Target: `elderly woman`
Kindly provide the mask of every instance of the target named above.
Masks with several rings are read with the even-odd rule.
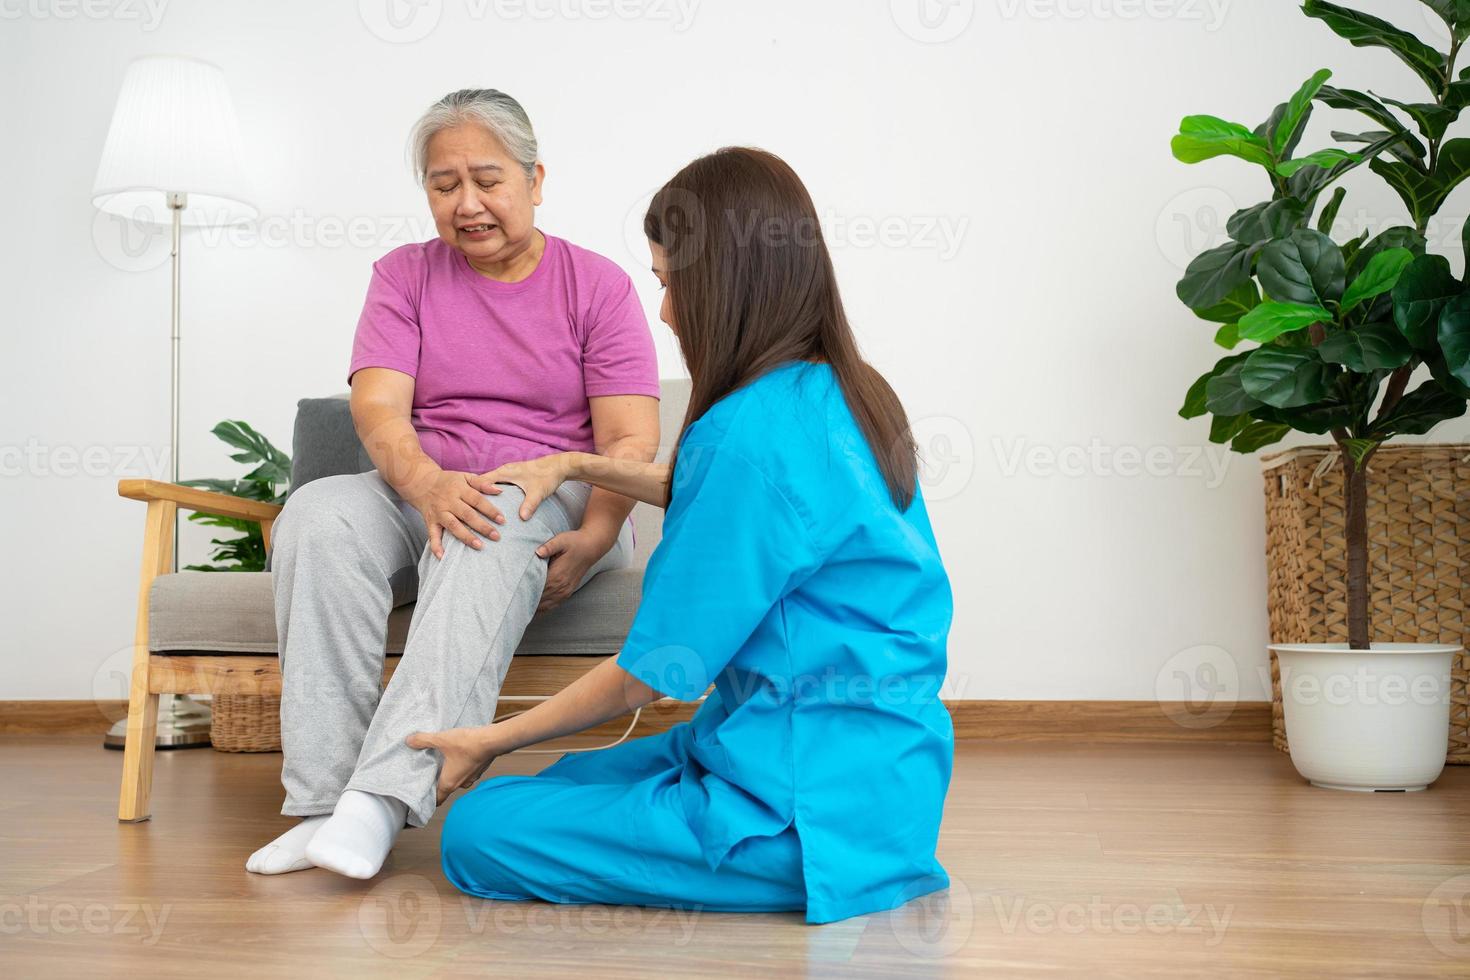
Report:
[[[519,517],[523,491],[482,478],[505,463],[577,450],[651,461],[658,441],[656,363],[649,328],[628,276],[610,260],[535,228],[544,177],[531,124],[518,101],[497,90],[461,90],[430,107],[412,133],[413,159],[440,237],[393,250],[375,263],[348,370],[353,423],[376,469],[316,480],[294,491],[275,526],[272,566],[282,675],[283,813],[305,819],[249,857],[247,870],[269,875],[319,866],[359,879],[376,875],[403,825],[423,827],[434,814],[440,759],[405,745],[406,734],[491,720],[508,663],[534,613],[558,604],[599,571],[630,563],[632,499],[580,482],[568,482],[528,520]],[[379,698],[389,612],[417,597],[401,664]]]

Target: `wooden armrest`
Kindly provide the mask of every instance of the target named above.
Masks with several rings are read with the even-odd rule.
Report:
[[[282,505],[239,497],[162,481],[139,479],[123,479],[118,482],[118,494],[125,498],[147,501],[161,500],[174,502],[184,509],[255,522],[271,522],[281,513]]]

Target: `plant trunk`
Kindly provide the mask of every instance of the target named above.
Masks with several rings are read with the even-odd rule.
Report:
[[[1345,516],[1348,580],[1347,585],[1349,649],[1369,649],[1369,606],[1370,588],[1368,562],[1367,506],[1368,498],[1366,463],[1355,465],[1349,453],[1343,452],[1346,503]]]

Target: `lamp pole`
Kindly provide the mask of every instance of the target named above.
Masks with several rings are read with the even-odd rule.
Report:
[[[171,431],[170,455],[173,483],[178,484],[180,480],[179,448],[180,442],[180,417],[181,335],[180,331],[181,271],[181,230],[183,209],[188,205],[186,192],[170,191],[167,195],[167,203],[171,213],[172,236],[171,243],[171,376],[170,403]],[[179,515],[176,507],[173,514],[174,526],[172,540],[172,572],[179,572]]]

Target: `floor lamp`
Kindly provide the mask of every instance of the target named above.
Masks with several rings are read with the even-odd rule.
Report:
[[[179,482],[181,233],[183,225],[221,227],[251,220],[258,215],[242,168],[239,126],[222,70],[210,63],[186,57],[152,56],[135,59],[128,66],[111,121],[92,194],[92,202],[99,210],[139,224],[171,227],[171,319],[170,458],[173,482]],[[160,703],[156,748],[177,748],[209,745],[210,707],[183,695],[164,696],[168,703]],[[107,747],[122,748],[127,721],[117,721],[103,742]],[[176,512],[172,569],[178,572],[178,516]]]

